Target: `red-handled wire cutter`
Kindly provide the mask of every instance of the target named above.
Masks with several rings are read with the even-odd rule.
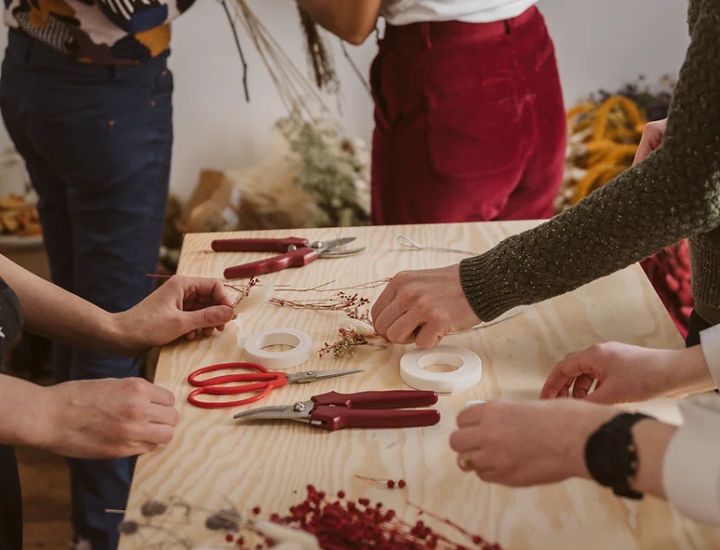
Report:
[[[440,422],[440,411],[432,409],[400,410],[409,408],[434,405],[438,400],[437,393],[429,391],[417,391],[399,390],[395,391],[365,392],[350,394],[343,394],[332,392],[315,396],[306,401],[287,406],[272,406],[253,409],[236,414],[234,419],[271,420],[292,420],[306,423],[326,430],[333,431],[345,428],[400,428],[432,426]]]
[[[361,252],[366,248],[348,249],[342,248],[354,241],[355,237],[340,238],[332,240],[311,242],[307,239],[295,237],[286,238],[230,239],[222,239],[214,240],[211,245],[213,251],[220,252],[280,252],[280,255],[257,261],[227,268],[224,272],[224,278],[229,279],[247,278],[280,271],[292,267],[302,267],[314,261],[320,257],[338,257],[352,255]]]

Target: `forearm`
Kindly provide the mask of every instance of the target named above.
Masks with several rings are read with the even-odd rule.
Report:
[[[11,445],[42,446],[47,428],[51,420],[47,414],[45,388],[7,375],[0,375],[0,444]]]
[[[17,295],[25,320],[25,325],[28,331],[54,340],[89,349],[114,353],[124,353],[120,331],[116,321],[116,317],[96,306],[32,274],[4,257],[0,255],[0,275]]]
[[[574,207],[539,227],[508,239],[482,256],[461,262],[461,277],[466,296],[480,319],[487,321],[518,305],[534,303],[557,296],[630,265],[684,238],[709,231],[720,225],[720,144],[716,138],[720,125],[720,111],[712,107],[720,101],[720,91],[714,82],[715,57],[720,51],[720,38],[715,20],[720,19],[720,7],[706,1],[704,17],[694,26],[692,40],[673,98],[662,146],[643,162],[628,170]]]
[[[343,40],[356,45],[363,43],[375,27],[382,0],[297,0],[298,4],[305,9],[318,24]]]

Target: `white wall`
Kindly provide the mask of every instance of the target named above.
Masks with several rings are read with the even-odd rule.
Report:
[[[196,6],[175,24],[172,65],[175,76],[175,155],[172,180],[172,189],[183,197],[190,193],[201,168],[238,168],[253,163],[267,138],[270,125],[285,112],[261,62],[246,35],[241,30],[241,40],[249,63],[250,105],[243,98],[241,64],[224,14],[219,3],[209,0],[198,0]],[[677,73],[687,46],[686,3],[675,0],[539,0],[556,44],[566,99],[569,103],[601,87],[612,89],[644,73],[651,83],[665,73]],[[253,10],[301,68],[305,70],[305,55],[294,3],[290,0],[247,0]],[[343,125],[348,131],[369,141],[373,124],[370,98],[337,48],[336,59],[343,86]],[[360,48],[348,47],[360,70],[366,75],[376,48],[373,38]],[[0,148],[10,143],[4,131],[0,135]]]

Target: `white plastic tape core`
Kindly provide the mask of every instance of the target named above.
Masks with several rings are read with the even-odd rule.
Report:
[[[243,342],[246,359],[250,362],[257,363],[271,370],[280,369],[288,369],[302,365],[310,359],[313,353],[311,338],[306,333],[290,329],[278,329],[260,332],[247,337]],[[263,349],[275,345],[291,346],[293,349],[279,352]]]
[[[449,346],[439,346],[429,350],[416,350],[405,354],[401,360],[400,372],[402,380],[409,386],[419,390],[435,391],[437,393],[456,393],[464,391],[478,383],[482,377],[482,363],[479,357],[473,352],[467,349]],[[450,372],[431,372],[424,369],[433,365],[450,365],[458,369]]]

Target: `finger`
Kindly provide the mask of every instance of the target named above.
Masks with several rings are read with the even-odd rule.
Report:
[[[419,326],[420,330],[416,333],[415,340],[416,346],[420,349],[429,349],[436,346],[441,340],[447,331],[448,330],[442,330],[438,324],[429,322]]]
[[[549,399],[561,397],[561,392],[568,388],[577,377],[587,373],[597,379],[593,361],[587,359],[586,355],[582,353],[575,353],[567,357],[555,366],[548,377],[541,391],[540,399]]]
[[[414,316],[412,312],[404,312],[387,330],[385,336],[389,342],[400,344],[407,344],[415,341],[415,334],[420,325],[416,316]]]
[[[393,300],[396,294],[395,286],[391,281],[387,287],[383,291],[378,299],[376,300],[371,309],[371,317],[374,321],[375,327],[377,332],[377,320],[386,308]]]
[[[150,388],[147,394],[147,399],[153,404],[168,407],[173,407],[175,404],[175,397],[173,393],[166,389],[150,383],[148,383],[149,388]]]
[[[205,338],[210,337],[213,335],[214,331],[214,327],[207,327],[202,329],[202,332]]]
[[[194,330],[185,334],[185,338],[190,341],[194,340],[196,336],[196,334]]]
[[[472,427],[460,429],[451,434],[450,441],[450,446],[456,453],[467,453],[481,448],[482,429],[477,425]]]
[[[464,410],[457,416],[457,424],[459,428],[471,427],[480,423],[486,409],[484,404],[478,404]]]
[[[573,386],[572,393],[573,398],[578,399],[582,399],[586,398],[595,380],[594,378],[585,374],[583,374],[576,378]]]
[[[173,426],[166,424],[147,423],[143,428],[140,434],[139,441],[141,443],[145,443],[153,445],[166,445],[172,441],[174,434],[174,430]]]
[[[122,458],[141,455],[155,451],[159,445],[142,442],[132,442],[134,443],[120,446],[113,452],[109,456],[109,458]]]
[[[220,332],[223,332],[225,329],[225,325],[218,325],[220,326],[216,326],[215,329]]]
[[[152,403],[148,409],[148,423],[163,424],[173,427],[176,426],[179,420],[179,412],[172,406]]]
[[[224,305],[209,307],[195,311],[187,312],[182,312],[184,327],[184,332],[211,327],[222,324],[223,325],[231,321],[234,314],[232,308]]]
[[[376,332],[386,338],[388,331],[393,324],[407,312],[407,307],[398,300],[392,300],[394,301],[387,305],[377,317],[373,316],[374,324]]]
[[[233,303],[226,291],[223,283],[215,279],[194,277],[184,277],[179,281],[185,291],[185,295],[188,300],[192,297],[197,301],[201,301],[202,303],[232,307]]]

